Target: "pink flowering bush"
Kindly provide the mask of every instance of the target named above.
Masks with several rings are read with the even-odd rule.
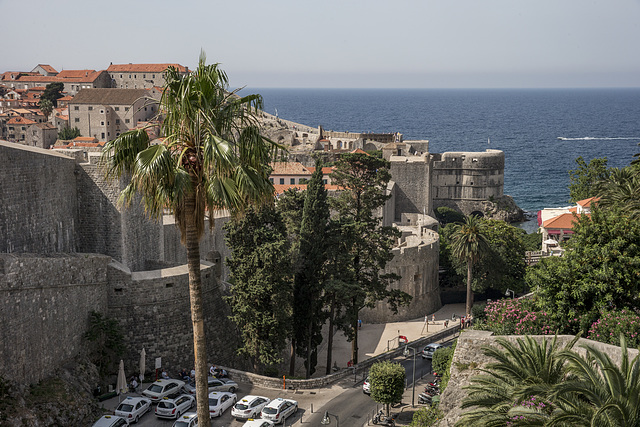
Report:
[[[485,309],[486,319],[484,327],[489,330],[501,335],[509,335],[513,334],[522,335],[547,335],[556,333],[558,326],[547,312],[536,309],[533,299],[503,299],[488,303]]]
[[[518,404],[513,404],[513,408],[520,407],[525,408],[529,411],[531,411],[545,414],[550,415],[552,411],[553,406],[548,402],[534,396],[530,396],[529,398],[524,400]],[[516,415],[510,417],[506,424],[508,426],[512,426],[519,425],[519,421],[524,421],[528,418],[524,415]]]
[[[592,324],[589,329],[587,338],[598,341],[615,345],[620,345],[619,338],[621,333],[625,335],[628,347],[632,348],[636,348],[640,347],[640,316],[635,312],[628,309],[608,311],[602,312],[600,318]]]

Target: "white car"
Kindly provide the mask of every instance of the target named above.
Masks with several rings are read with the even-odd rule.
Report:
[[[186,413],[177,419],[172,426],[173,427],[195,427],[198,425],[197,414],[193,412],[188,412],[190,413]]]
[[[271,400],[267,397],[251,395],[247,395],[235,404],[231,412],[231,416],[239,419],[247,419],[259,417],[262,410]]]
[[[211,418],[221,416],[227,409],[231,407],[236,403],[237,399],[237,395],[227,392],[211,392],[208,397],[209,401],[209,410]]]
[[[174,399],[165,398],[159,402],[155,410],[155,415],[160,418],[172,418],[177,420],[181,414],[185,413],[195,405],[195,400],[191,395],[184,394]]]
[[[217,378],[210,376],[208,378],[208,392],[219,391],[224,391],[234,393],[239,387],[237,383],[227,378]],[[185,391],[192,395],[195,395],[195,384],[186,384],[184,387]]]
[[[103,415],[99,420],[94,423],[92,427],[122,427],[128,425],[126,419],[118,416],[108,415]]]
[[[272,421],[275,424],[283,423],[285,419],[297,412],[298,406],[297,401],[288,399],[278,398],[273,400],[262,409],[261,414],[261,418]]]
[[[441,344],[435,343],[430,343],[425,346],[422,352],[422,358],[425,359],[432,359],[433,355],[433,354],[437,349],[445,347]]]
[[[144,397],[128,397],[121,402],[115,411],[115,415],[125,418],[128,424],[137,423],[143,415],[151,410],[151,400]]]
[[[250,419],[242,426],[245,427],[273,427],[274,423],[268,420],[260,419],[256,420],[254,419]]]
[[[142,395],[150,399],[153,403],[157,403],[165,397],[178,391],[184,387],[185,383],[182,381],[174,379],[159,379],[152,383],[147,389],[142,392]]]
[[[363,383],[362,390],[363,388],[363,393],[368,394],[370,394],[371,393],[370,378],[367,376]]]

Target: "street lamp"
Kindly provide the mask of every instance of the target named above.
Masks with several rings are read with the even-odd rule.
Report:
[[[406,357],[410,355],[409,350],[413,350],[413,363],[412,384],[412,408],[416,407],[415,406],[414,404],[415,396],[415,377],[416,349],[414,348],[410,348],[406,345],[403,353]]]
[[[505,293],[505,296],[509,297],[509,293],[511,293],[512,300],[515,296],[515,294],[513,290],[507,289]]]

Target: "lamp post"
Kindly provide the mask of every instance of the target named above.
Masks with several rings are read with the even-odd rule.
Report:
[[[413,350],[413,362],[412,383],[412,408],[416,407],[414,403],[415,399],[415,379],[416,349],[414,348],[409,348],[407,345],[403,353],[405,357],[410,355],[409,350]]]
[[[505,293],[505,297],[506,296],[508,297],[511,292],[511,294],[512,299],[515,298],[515,294],[513,290],[507,289]]]

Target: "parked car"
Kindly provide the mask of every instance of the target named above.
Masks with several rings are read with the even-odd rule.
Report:
[[[422,358],[425,359],[432,359],[433,355],[433,354],[437,349],[445,347],[441,344],[435,343],[430,343],[425,346],[422,352]]]
[[[273,427],[274,423],[268,420],[262,419],[250,419],[242,426],[245,427]]]
[[[98,420],[94,423],[92,427],[122,427],[128,425],[126,419],[119,416],[109,415],[104,415]]]
[[[155,410],[155,415],[160,418],[172,418],[177,420],[181,414],[185,413],[195,405],[195,399],[190,395],[184,394],[174,399],[165,398],[159,402]]]
[[[261,418],[272,421],[276,424],[283,423],[285,419],[291,415],[297,413],[298,405],[297,401],[288,399],[278,398],[273,400],[262,409],[261,414]]]
[[[251,395],[245,396],[232,407],[231,416],[240,419],[247,419],[259,417],[262,410],[271,400],[267,397]]]
[[[209,410],[211,418],[221,416],[227,409],[231,407],[236,403],[237,399],[237,395],[227,392],[211,392],[208,397],[209,401]]]
[[[115,415],[125,418],[128,424],[137,423],[143,415],[151,410],[151,401],[149,398],[141,397],[128,397],[119,404],[115,411]]]
[[[173,427],[195,427],[198,425],[197,414],[193,412],[188,412],[183,415],[176,420],[172,426]]]
[[[362,389],[364,394],[369,394],[371,393],[370,386],[370,378],[367,376],[363,383]]]
[[[209,375],[208,380],[208,392],[219,391],[226,391],[234,394],[239,387],[237,383],[227,378],[217,378]],[[191,395],[195,395],[195,383],[189,383],[184,386],[185,391]]]
[[[168,395],[179,391],[184,387],[185,383],[182,381],[174,379],[159,379],[151,384],[147,389],[142,392],[142,395],[150,399],[154,404],[161,400]]]

